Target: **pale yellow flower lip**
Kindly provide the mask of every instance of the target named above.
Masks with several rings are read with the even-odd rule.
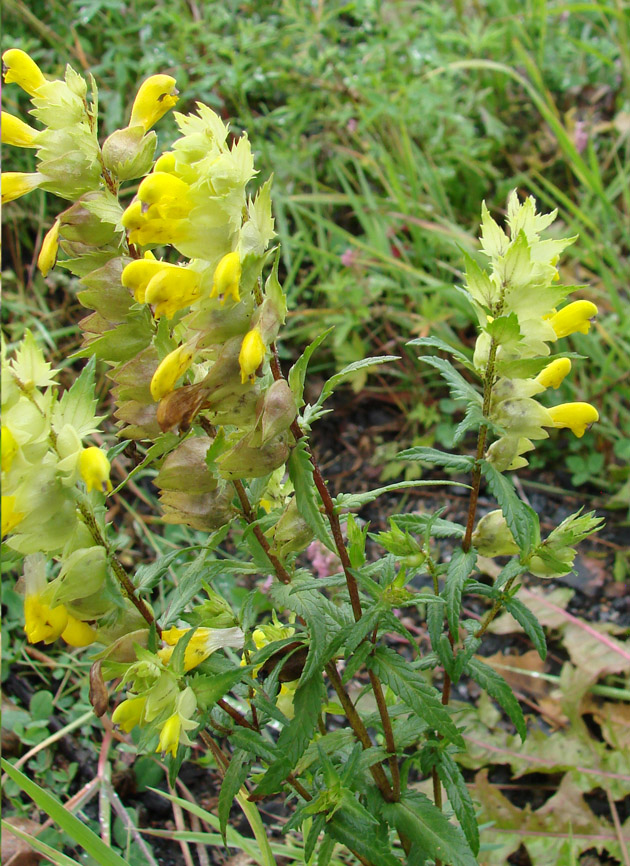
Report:
[[[178,102],[178,92],[175,86],[176,82],[173,77],[163,74],[157,74],[150,77],[142,83],[135,98],[129,123],[130,127],[140,125],[146,132],[165,114]]]

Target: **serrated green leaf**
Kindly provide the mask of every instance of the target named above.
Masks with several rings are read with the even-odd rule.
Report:
[[[481,464],[481,470],[488,483],[489,488],[499,505],[515,540],[521,551],[522,555],[527,555],[532,549],[540,543],[540,530],[538,516],[529,505],[520,500],[510,479],[503,475],[491,464],[484,460]]]
[[[257,759],[259,758],[271,764],[276,758],[276,748],[273,743],[263,737],[258,731],[237,727],[230,735],[231,742],[238,748],[242,749],[253,756]]]
[[[500,704],[514,724],[523,742],[525,741],[527,733],[525,720],[521,708],[510,687],[503,677],[488,665],[476,658],[471,658],[465,666],[466,672],[493,698]]]
[[[514,597],[505,601],[504,605],[507,610],[521,626],[534,645],[542,660],[546,659],[547,647],[545,633],[540,623],[534,614],[518,599]]]
[[[393,855],[378,834],[378,824],[368,812],[368,818],[348,805],[343,804],[334,814],[326,824],[326,832],[334,839],[368,861],[373,866],[401,866],[401,861]]]
[[[352,494],[341,493],[335,497],[334,502],[336,509],[343,508],[350,508],[348,509],[360,508],[372,502],[382,494],[394,491],[412,488],[439,486],[459,486],[466,487],[470,486],[450,480],[419,480],[399,482],[394,483],[362,493]]]
[[[444,380],[447,382],[452,399],[465,402],[474,405],[482,406],[482,399],[481,395],[472,385],[468,383],[448,360],[433,356],[422,356],[418,359],[423,361],[437,369]]]
[[[504,347],[514,346],[522,339],[518,318],[514,312],[510,314],[498,317],[494,319],[486,325],[485,330],[491,337],[496,345]]]
[[[356,372],[360,370],[379,365],[395,360],[399,360],[399,356],[376,356],[374,357],[366,358],[353,362],[331,377],[325,382],[319,397],[315,405],[319,407],[332,395],[337,387],[346,379]]]
[[[251,666],[243,666],[236,669],[209,675],[200,675],[190,679],[189,684],[195,693],[200,709],[210,709],[246,675],[251,670]],[[182,641],[180,640],[176,649]]]
[[[449,354],[458,360],[461,364],[477,374],[471,360],[462,352],[458,349],[450,345],[438,337],[430,336],[413,339],[405,344],[408,346],[432,347]]]
[[[458,765],[447,751],[440,750],[436,768],[441,781],[446,790],[450,804],[453,809],[471,849],[476,856],[479,852],[479,833],[477,821],[475,815],[475,808],[465,781]]]
[[[273,793],[279,789],[289,773],[293,770],[299,759],[307,748],[319,719],[324,693],[323,680],[319,677],[312,677],[299,685],[294,696],[294,718],[281,732],[276,745],[277,752],[280,756],[268,769],[256,789],[257,794]]]
[[[401,802],[388,804],[383,807],[383,813],[390,824],[411,841],[417,843],[423,852],[428,853],[432,858],[450,866],[478,866],[477,861],[460,829],[453,826],[439,809],[421,792],[406,793]]]
[[[303,394],[306,371],[311,357],[316,350],[333,330],[333,327],[330,327],[316,338],[304,351],[298,360],[291,368],[288,375],[288,382],[297,404],[298,408],[304,406]]]
[[[433,448],[420,446],[415,446],[401,452],[396,455],[396,459],[414,461],[419,461],[452,469],[464,472],[470,472],[474,464],[474,460],[471,456],[452,454],[441,451]]]
[[[427,626],[432,648],[437,651],[441,635],[443,634],[444,620],[444,615],[445,603],[443,599],[440,599],[441,604],[432,604],[428,605],[427,614]]]
[[[153,335],[153,331],[149,314],[144,310],[136,314],[128,321],[112,328],[70,356],[72,359],[80,357],[93,356],[99,359],[114,362],[124,362],[140,354],[151,342]]]
[[[245,750],[237,749],[234,753],[221,784],[218,802],[218,815],[221,833],[226,846],[227,844],[226,830],[232,804],[234,799],[244,783],[250,768],[250,761],[248,761],[248,754]]]
[[[448,711],[441,703],[441,695],[435,688],[427,683],[422,676],[413,669],[408,662],[390,648],[378,647],[372,656],[368,657],[367,666],[406,703],[417,715],[451,742],[463,746],[463,740]]]
[[[453,554],[447,568],[445,584],[442,595],[446,602],[446,613],[451,635],[456,642],[459,636],[459,621],[461,609],[461,600],[464,583],[473,571],[478,556],[474,549],[464,552],[461,548],[457,548]]]
[[[306,440],[300,439],[292,450],[287,464],[290,479],[294,486],[298,512],[314,533],[317,539],[333,552],[336,553],[336,548],[319,508],[319,500],[313,477],[313,467],[308,453]]]
[[[59,433],[65,424],[71,425],[75,430],[78,436],[82,438],[97,431],[98,427],[104,416],[96,416],[97,399],[94,394],[95,382],[95,360],[91,358],[73,384],[71,388],[64,393],[58,402],[54,405],[52,413],[52,425],[55,432]]]
[[[400,515],[394,515],[391,519],[403,530],[419,534],[423,534],[429,524],[431,524],[430,531],[431,537],[445,538],[450,537],[463,538],[465,534],[465,527],[461,524],[439,518],[431,519],[432,516],[428,514],[404,514]]]

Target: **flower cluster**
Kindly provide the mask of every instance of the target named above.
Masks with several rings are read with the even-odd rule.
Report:
[[[547,409],[535,398],[549,388],[558,388],[571,369],[570,358],[550,356],[549,343],[576,332],[587,333],[598,308],[588,300],[573,301],[557,309],[572,289],[559,284],[556,265],[560,254],[575,238],[541,240],[540,235],[554,220],[556,213],[538,214],[532,196],[520,204],[515,191],[508,200],[507,215],[508,235],[492,218],[484,206],[482,226],[482,250],[490,258],[491,270],[490,275],[469,259],[466,277],[466,287],[478,313],[482,331],[475,347],[474,364],[484,377],[489,373],[493,378],[492,397],[487,416],[501,434],[487,451],[487,459],[500,471],[518,468],[528,464],[523,454],[533,449],[533,441],[548,437],[547,427],[569,428],[579,438],[599,417],[596,408],[583,402],[562,404]]]

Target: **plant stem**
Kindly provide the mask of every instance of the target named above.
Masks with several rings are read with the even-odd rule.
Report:
[[[277,557],[270,552],[270,545],[258,525],[253,525],[253,531],[255,536],[271,563],[278,578],[283,583],[288,585],[291,581],[291,577]],[[244,517],[249,525],[255,523],[256,518],[252,510],[245,488],[240,480],[233,480],[232,483],[238,495]]]
[[[500,598],[495,600],[492,607],[484,616],[481,621],[479,629],[475,632],[474,637],[477,638],[481,638],[485,633],[490,624],[500,611],[503,605],[503,600]],[[516,579],[516,575],[507,580],[502,593],[507,593],[510,589]]]
[[[113,552],[107,542],[102,535],[92,512],[84,502],[78,502],[78,507],[84,522],[96,544],[104,548],[109,559],[114,573],[120,585],[123,592],[136,608],[149,625],[155,625],[158,636],[161,636],[161,629],[157,621],[143,600],[135,594],[135,587],[126,572],[123,565]]]

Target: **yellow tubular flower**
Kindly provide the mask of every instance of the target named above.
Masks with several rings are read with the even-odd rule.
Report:
[[[188,370],[192,363],[193,353],[187,346],[183,345],[174,350],[162,360],[153,375],[150,385],[151,394],[154,400],[158,401],[173,390],[178,379]]]
[[[147,220],[146,216],[143,212],[142,207],[142,203],[138,198],[127,207],[122,216],[121,223],[124,228],[130,231],[136,230],[142,227]]]
[[[104,452],[99,448],[95,446],[91,446],[82,450],[79,460],[79,468],[81,476],[86,484],[88,492],[95,489],[103,491],[103,487],[110,492],[113,488],[109,476],[111,465]]]
[[[5,83],[15,83],[32,96],[36,95],[38,90],[46,81],[39,67],[26,52],[19,49],[10,49],[3,53],[2,59],[5,76]]]
[[[68,620],[66,625],[61,634],[62,639],[71,646],[78,647],[82,647],[90,645],[96,640],[97,630],[87,623],[78,619],[70,614],[68,614]]]
[[[175,713],[168,718],[162,727],[156,752],[169,753],[174,757],[176,756],[182,726],[182,722],[179,713]]]
[[[10,470],[13,460],[19,449],[18,443],[8,427],[3,425],[1,428],[1,466],[2,472],[7,472]]]
[[[590,329],[590,320],[597,315],[598,309],[594,303],[584,300],[579,300],[569,304],[551,316],[549,321],[555,332],[558,339],[569,335],[576,332],[580,332],[586,334]]]
[[[7,112],[1,111],[1,139],[2,143],[19,147],[28,148],[33,148],[37,146],[34,142],[34,137],[38,135],[38,131],[30,126],[19,118]]]
[[[139,89],[133,104],[129,127],[141,125],[146,133],[156,122],[175,105],[178,100],[175,79],[170,76],[162,74],[152,76],[143,82]]]
[[[124,732],[128,733],[141,722],[147,700],[145,696],[139,697],[129,698],[121,702],[115,709],[112,715],[112,722],[120,727]]]
[[[599,414],[595,407],[590,404],[583,402],[573,402],[551,407],[548,411],[554,423],[554,426],[558,428],[570,428],[575,435],[579,438],[583,436],[586,430],[594,423],[599,420]]]
[[[197,666],[217,650],[228,646],[239,650],[243,646],[244,635],[240,628],[211,628],[201,627],[196,629],[184,652],[184,668],[186,672]],[[175,646],[182,637],[191,630],[172,627],[162,633],[162,638],[168,645],[156,653],[165,664],[169,664]]]
[[[156,160],[153,171],[156,172],[161,172],[172,173],[175,171],[176,157],[175,152],[168,151],[164,153]]]
[[[2,193],[1,197],[2,205],[15,200],[37,188],[44,180],[44,176],[38,172],[31,173],[17,172],[4,172],[1,176]]]
[[[155,318],[159,318],[164,314],[168,320],[173,318],[177,311],[191,305],[200,295],[201,275],[189,268],[173,265],[168,265],[159,270],[148,283],[145,294],[145,302],[155,306],[154,311]]]
[[[239,363],[241,371],[241,380],[242,384],[254,381],[256,371],[261,364],[265,356],[266,348],[259,330],[255,328],[247,333],[243,339],[239,355]]]
[[[220,261],[215,270],[211,297],[220,297],[223,304],[229,295],[236,302],[240,301],[239,286],[241,275],[241,264],[238,252],[234,251],[224,256]]]
[[[121,279],[122,285],[132,290],[136,301],[140,303],[145,303],[146,290],[152,278],[161,270],[172,266],[156,259],[145,254],[144,258],[135,260],[130,263],[123,269]]]
[[[544,388],[552,388],[557,389],[565,378],[569,373],[571,369],[571,361],[567,358],[561,358],[555,360],[545,367],[536,377],[536,381]]]
[[[1,498],[1,535],[3,539],[9,533],[22,521],[25,516],[25,512],[20,512],[15,510],[16,498],[14,495],[3,495]]]
[[[25,624],[24,629],[29,643],[37,643],[41,641],[51,643],[61,635],[68,623],[68,614],[65,607],[61,605],[51,608],[48,604],[41,602],[39,593],[25,596],[24,608]]]
[[[55,266],[57,260],[60,223],[58,218],[44,238],[38,258],[37,265],[43,277],[46,277],[51,269]]]
[[[149,219],[159,218],[166,219],[172,219],[183,218],[187,216],[192,206],[192,202],[189,197],[190,188],[188,184],[176,176],[167,172],[153,172],[142,181],[138,189],[138,197],[143,204],[148,207],[146,214]]]

